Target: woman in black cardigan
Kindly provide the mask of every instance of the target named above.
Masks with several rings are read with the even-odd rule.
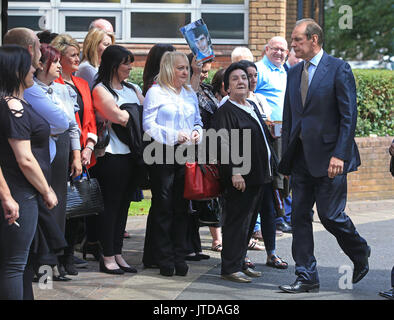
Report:
[[[249,82],[247,70],[242,64],[234,63],[227,68],[224,77],[224,86],[229,95],[228,101],[220,107],[213,117],[213,127],[221,132],[218,156],[220,167],[221,180],[225,188],[224,222],[223,227],[223,249],[221,254],[222,262],[221,274],[223,279],[238,282],[251,282],[250,277],[259,277],[261,273],[248,268],[244,264],[248,244],[252,231],[250,227],[252,220],[256,218],[264,191],[264,185],[272,180],[272,173],[271,152],[268,144],[269,134],[268,130],[264,123],[260,121],[252,102],[246,100],[249,93]]]

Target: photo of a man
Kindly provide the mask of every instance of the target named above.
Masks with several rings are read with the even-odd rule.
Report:
[[[209,36],[206,31],[206,33],[205,34],[204,26],[202,26],[191,30],[193,34],[194,39],[194,43],[196,47],[198,50],[197,59],[195,60],[202,60],[213,55],[213,51],[211,46],[211,42]]]
[[[206,25],[202,19],[200,19],[187,25],[181,28],[180,30],[184,36],[190,48],[195,56],[197,61],[208,61],[214,59],[214,53],[212,48],[211,39]]]

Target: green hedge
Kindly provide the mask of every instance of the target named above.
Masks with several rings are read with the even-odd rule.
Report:
[[[375,134],[379,136],[394,136],[394,85],[393,81],[394,71],[386,70],[365,70],[357,69],[353,71],[355,76],[357,89],[358,113],[358,118],[356,132],[356,136],[368,136],[371,134]]]
[[[394,71],[386,70],[366,70],[356,69],[353,70],[356,81],[357,89],[358,113],[358,118],[356,132],[356,136],[368,136],[375,133],[378,136],[394,136]],[[142,89],[143,85],[142,76],[143,68],[136,68],[131,71],[130,81],[139,85]],[[208,82],[211,80],[216,70],[211,70],[208,78]]]

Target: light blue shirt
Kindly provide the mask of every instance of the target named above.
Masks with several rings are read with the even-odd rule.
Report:
[[[315,72],[320,61],[322,57],[324,52],[323,49],[321,49],[318,54],[317,54],[310,60],[310,64],[308,68],[308,86],[309,86],[313,78]],[[305,65],[305,62],[304,63]]]
[[[34,82],[33,86],[29,88],[24,91],[24,98],[32,107],[35,111],[39,114],[49,123],[50,127],[50,135],[57,135],[62,133],[69,129],[69,119],[66,113],[61,109],[52,101],[49,99],[41,87],[35,82]],[[52,161],[56,153],[56,145],[53,139],[49,139],[49,148],[51,159]]]
[[[261,60],[256,63],[258,74],[257,86],[256,87],[255,92],[264,95],[268,103],[272,110],[271,117],[271,121],[282,121],[283,115],[283,107],[286,88],[287,77],[287,73],[283,66],[278,67],[269,60],[267,56],[264,56],[262,60]]]

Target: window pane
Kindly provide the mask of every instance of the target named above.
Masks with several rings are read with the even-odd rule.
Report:
[[[130,0],[131,3],[166,3],[170,4],[183,3],[191,3],[191,0]]]
[[[11,0],[7,1],[11,3],[12,2],[32,2],[32,0]],[[36,0],[33,2],[50,2],[50,0]]]
[[[244,4],[244,0],[201,0],[201,3],[204,4]]]
[[[9,15],[8,18],[8,23],[7,28],[10,29],[18,27],[25,27],[33,30],[34,31],[41,31],[40,25],[40,21],[41,16],[28,16],[22,15],[24,16],[19,16]],[[43,19],[41,22],[42,26],[45,26],[45,22]]]
[[[66,32],[88,31],[88,28],[91,22],[97,19],[102,18],[107,20],[111,23],[114,28],[114,32],[116,32],[115,27],[116,23],[115,22],[116,18],[114,17],[108,17],[104,16],[100,17],[91,17],[71,16],[67,16],[66,19],[65,24],[65,28]]]
[[[131,35],[132,37],[165,38],[181,38],[183,37],[179,29],[183,26],[191,22],[191,13],[131,13]]]
[[[85,0],[82,2],[90,2],[107,3],[120,3],[120,0]],[[73,2],[78,3],[76,2],[80,3],[80,1],[74,0],[61,0],[61,2]]]
[[[202,17],[208,28],[211,38],[228,39],[244,39],[244,14],[240,13],[233,14],[229,13],[220,14],[218,13],[202,13]]]

